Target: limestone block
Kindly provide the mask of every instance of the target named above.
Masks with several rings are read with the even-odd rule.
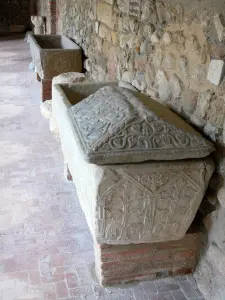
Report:
[[[192,116],[191,114],[190,121],[190,122],[198,128],[202,128],[206,125],[206,121],[200,118],[194,114]]]
[[[225,27],[222,14],[215,14],[214,18],[214,22],[218,37],[218,38],[220,42],[224,42],[225,40]]]
[[[217,86],[219,86],[220,83],[224,74],[224,70],[225,62],[222,60],[216,59],[212,59],[214,60],[211,60],[208,71],[207,79],[213,84]]]
[[[159,44],[162,36],[162,32],[158,30],[154,32],[151,37],[151,41],[153,45]]]
[[[207,123],[204,128],[204,133],[214,142],[216,142],[218,135],[219,137],[220,130],[215,126],[209,123]]]
[[[172,44],[172,34],[169,32],[165,32],[163,35],[163,39],[162,37],[164,45],[168,46]]]
[[[179,79],[176,75],[173,74],[169,81],[170,83],[172,94],[174,99],[180,99],[180,97],[182,90],[181,83]]]
[[[181,56],[178,63],[179,63],[179,67],[182,74],[184,78],[188,78],[189,76],[188,65],[188,61],[186,57],[182,56]]]
[[[217,196],[218,200],[223,208],[225,208],[225,187],[222,187],[218,192]]]
[[[98,21],[102,22],[103,23],[108,26],[108,27],[112,29],[114,28],[113,17],[113,6],[110,5],[104,2],[100,1],[98,1],[97,8],[97,17]]]
[[[138,32],[139,26],[139,24],[136,20],[132,19],[131,19],[129,23],[131,32],[135,32],[134,33]]]
[[[105,39],[109,41],[110,43],[111,39],[111,31],[108,27],[103,24],[100,24],[99,27],[99,36],[103,39]]]
[[[111,5],[114,5],[114,1],[116,0],[105,0],[103,1]]]
[[[99,31],[99,22],[97,20],[95,23],[95,31],[98,35]]]
[[[211,44],[210,47],[210,52],[212,57],[218,59],[224,59],[225,57],[225,47],[217,44]]]
[[[207,255],[203,256],[200,261],[196,271],[194,275],[195,279],[197,280],[198,286],[204,297],[208,300],[224,300],[225,291],[225,287],[224,276],[218,273],[218,272],[217,268],[215,268],[209,259]]]
[[[149,22],[150,19],[151,23],[156,23],[157,19],[157,14],[155,10],[155,6],[153,1],[152,0],[148,0],[146,1],[142,1],[142,8],[141,21],[144,22]]]
[[[119,37],[117,32],[116,31],[112,31],[111,34],[111,39],[113,44],[118,44]]]
[[[156,75],[156,82],[158,86],[159,98],[160,96],[161,101],[166,102],[170,100],[172,96],[172,93],[170,85],[166,75],[164,71],[159,69]]]
[[[55,115],[58,123],[64,157],[67,162],[77,189],[78,197],[94,239],[98,244],[115,244],[148,243],[182,239],[193,220],[207,187],[210,178],[214,169],[214,164],[210,158],[197,160],[165,162],[149,162],[140,164],[96,165],[85,162],[76,140],[74,126],[68,115],[68,108],[90,95],[107,83],[84,83],[71,86],[65,85],[53,85],[53,101],[57,106]],[[112,82],[111,85],[116,86],[119,82]]]
[[[211,244],[207,252],[207,255],[212,263],[213,263],[214,267],[219,271],[221,275],[225,277],[225,253],[215,244]]]
[[[196,109],[196,113],[199,117],[204,118],[209,107],[213,92],[209,90],[208,90],[204,92],[200,92],[198,96],[198,100]]]
[[[69,84],[73,84],[77,82],[81,82],[88,81],[88,79],[83,73],[75,72],[66,72],[68,73],[63,73],[53,78],[53,84],[62,84],[64,83]]]
[[[198,93],[191,90],[186,90],[182,93],[181,98],[181,99],[184,110],[188,112],[189,113],[194,113],[194,112],[196,108],[198,96]]]

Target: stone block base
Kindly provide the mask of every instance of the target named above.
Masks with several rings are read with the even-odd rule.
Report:
[[[52,99],[52,80],[48,80],[42,79],[41,83],[42,85],[42,98],[41,98],[43,102],[47,100]]]
[[[95,260],[97,276],[101,284],[105,286],[121,283],[126,283],[134,281],[151,280],[171,276],[181,275],[193,273],[196,267],[198,260],[201,241],[201,234],[199,230],[192,228],[185,236],[183,239],[176,241],[157,243],[121,245],[103,245],[95,244]]]

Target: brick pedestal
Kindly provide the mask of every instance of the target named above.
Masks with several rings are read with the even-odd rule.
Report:
[[[193,272],[195,270],[198,259],[201,240],[201,234],[199,230],[195,229],[191,229],[182,240],[162,243],[145,244],[115,245],[103,245],[95,244],[95,260],[96,272],[100,282],[103,285],[110,285],[120,283],[125,283],[133,281],[150,280],[171,276],[188,274]]]
[[[44,103],[44,101],[52,99],[52,80],[47,80],[43,79],[41,80],[42,88],[42,100]]]

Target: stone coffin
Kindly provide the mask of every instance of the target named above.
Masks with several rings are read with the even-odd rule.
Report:
[[[87,83],[71,85],[53,85],[53,113],[58,126],[65,160],[68,165],[77,189],[77,194],[95,242],[99,244],[118,244],[122,245],[136,243],[148,243],[178,240],[184,237],[194,218],[207,188],[209,181],[214,170],[214,164],[211,158],[207,158],[162,162],[147,161],[143,163],[127,164],[97,165],[85,161],[77,139],[77,135],[73,121],[68,112],[72,106],[95,92],[101,87],[107,85],[116,85],[119,83]]]
[[[57,35],[29,35],[29,44],[33,63],[35,67],[36,71],[39,75],[41,79],[50,80],[55,76],[68,72],[82,72],[82,55],[81,48],[71,40],[65,36]]]

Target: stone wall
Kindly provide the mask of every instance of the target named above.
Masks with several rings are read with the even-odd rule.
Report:
[[[2,33],[15,32],[21,32],[25,31],[28,27],[30,23],[30,1],[33,1],[31,0],[16,0],[10,1],[0,0],[0,34]]]
[[[85,67],[90,78],[99,81],[116,78],[125,80],[133,84],[137,89],[170,107],[217,144],[215,159],[217,164],[217,171],[210,185],[209,192],[202,206],[201,210],[208,233],[210,248],[206,247],[206,254],[202,259],[199,270],[200,274],[207,267],[207,279],[202,275],[203,283],[208,289],[206,295],[209,299],[213,299],[210,293],[215,293],[215,286],[222,286],[220,282],[221,276],[217,262],[211,258],[216,253],[224,260],[225,246],[225,206],[221,206],[217,200],[217,193],[225,178],[225,81],[222,77],[225,54],[225,38],[224,15],[219,14],[225,11],[225,3],[221,0],[194,0],[188,1],[179,0],[56,0],[57,32],[65,34],[74,39],[83,49],[86,57]],[[40,0],[40,14],[45,11],[46,0]],[[216,280],[215,284],[210,284],[212,278]],[[224,285],[221,293],[225,293]],[[210,212],[216,208],[216,212]],[[217,299],[223,299],[219,295]]]
[[[56,34],[56,1],[58,0],[39,0],[37,3],[37,5],[38,15],[41,16],[45,17],[46,21],[46,26],[45,30],[47,34]]]

